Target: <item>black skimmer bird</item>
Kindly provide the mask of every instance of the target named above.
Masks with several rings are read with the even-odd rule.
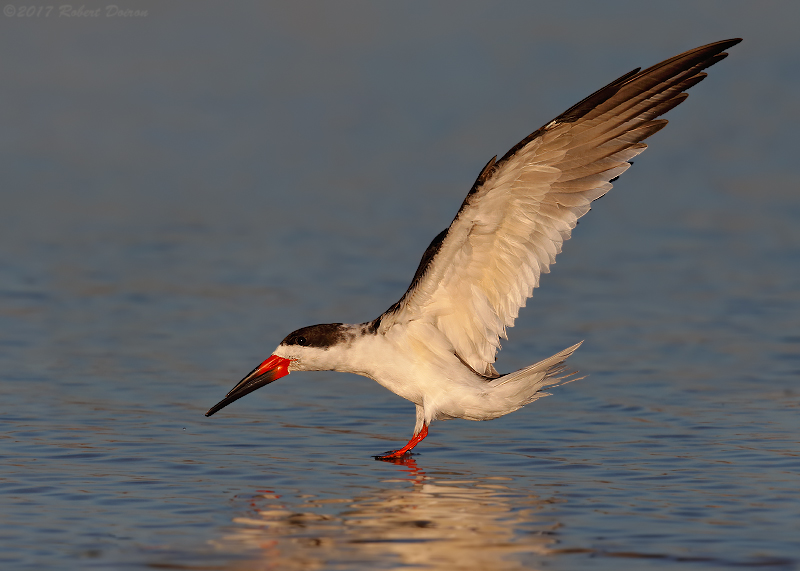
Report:
[[[703,70],[728,56],[724,51],[742,40],[734,38],[693,49],[641,71],[637,68],[605,86],[519,142],[500,159],[492,158],[480,173],[449,227],[434,238],[425,253],[406,293],[377,319],[361,324],[322,324],[301,328],[287,335],[272,355],[241,380],[206,416],[213,414],[243,396],[294,371],[329,370],[365,375],[416,405],[416,423],[412,438],[405,446],[376,458],[396,458],[405,454],[425,438],[432,421],[459,418],[480,421],[504,416],[548,394],[542,390],[574,377],[563,373],[565,360],[580,346],[580,342],[546,359],[510,374],[499,375],[493,364],[501,342],[539,281],[540,275],[547,272],[580,217],[589,211],[592,202],[607,193],[616,179],[629,168],[631,159],[646,149],[644,140],[668,124],[661,116],[685,100],[685,91],[707,77]]]

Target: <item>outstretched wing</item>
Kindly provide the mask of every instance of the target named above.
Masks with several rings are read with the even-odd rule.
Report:
[[[642,141],[665,126],[668,121],[657,118],[683,101],[689,95],[684,92],[707,76],[701,71],[726,57],[725,50],[742,40],[733,39],[702,46],[669,59],[643,71],[634,70],[602,88],[517,144],[497,162],[494,158],[484,167],[449,228],[438,235],[428,247],[406,294],[379,318],[378,329],[383,332],[397,324],[419,319],[431,322],[450,340],[458,356],[474,370],[489,377],[497,374],[492,365],[502,338],[537,285],[541,273],[547,273],[580,217],[590,210],[590,203],[612,189],[612,182],[630,166],[629,160],[647,148]]]

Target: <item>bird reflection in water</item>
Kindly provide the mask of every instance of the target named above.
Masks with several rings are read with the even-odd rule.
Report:
[[[315,498],[298,493],[291,497],[265,490],[253,497],[248,515],[234,518],[234,531],[215,543],[219,550],[252,552],[254,557],[242,563],[241,569],[320,569],[345,564],[363,566],[395,564],[418,569],[487,569],[500,570],[531,569],[531,557],[550,554],[557,540],[554,532],[559,526],[554,520],[537,514],[545,504],[553,503],[553,499],[521,494],[509,488],[509,477],[460,478],[455,472],[441,478],[427,475],[410,455],[388,460],[402,470],[403,477],[382,481],[380,489],[367,489],[351,498]]]

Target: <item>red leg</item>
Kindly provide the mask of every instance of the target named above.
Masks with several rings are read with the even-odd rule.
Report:
[[[402,449],[387,452],[374,458],[378,459],[383,459],[396,458],[404,455],[412,449],[428,435],[428,426],[424,424],[422,429],[416,436],[412,437],[408,443]]]

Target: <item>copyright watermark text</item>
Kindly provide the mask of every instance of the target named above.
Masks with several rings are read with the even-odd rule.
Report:
[[[142,18],[148,16],[148,11],[141,9],[131,9],[112,4],[90,9],[82,5],[78,6],[69,4],[53,5],[46,5],[6,4],[3,9],[3,15],[7,18],[79,18],[83,19],[100,18]]]

